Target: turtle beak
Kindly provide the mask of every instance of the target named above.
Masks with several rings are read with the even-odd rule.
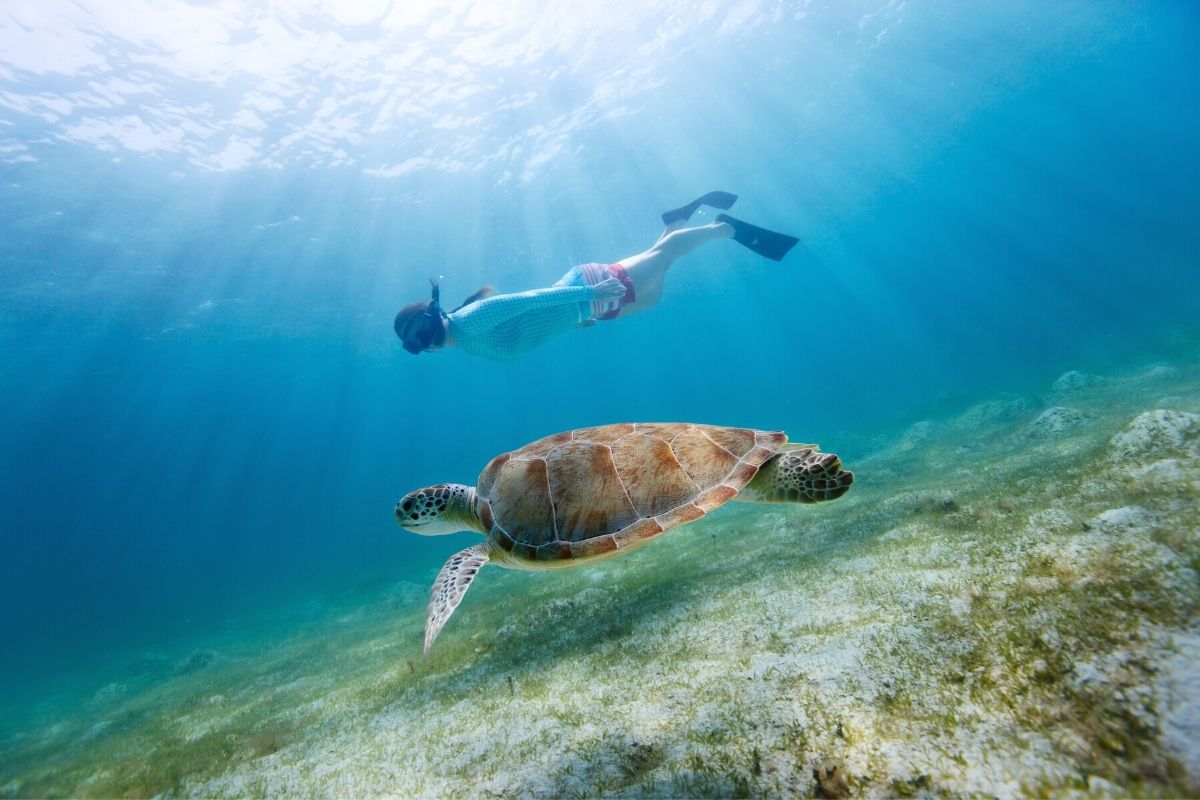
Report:
[[[439,515],[432,511],[426,490],[418,490],[405,495],[396,505],[394,511],[397,523],[410,532],[422,535],[434,535],[440,532]]]
[[[394,511],[397,522],[407,531],[424,536],[436,536],[467,530],[460,521],[452,522],[445,519],[442,514],[447,502],[444,496],[446,488],[440,485],[411,492],[403,497],[396,505]]]

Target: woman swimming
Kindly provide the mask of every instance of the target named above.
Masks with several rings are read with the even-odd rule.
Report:
[[[660,302],[666,272],[677,259],[708,242],[729,238],[765,257],[779,262],[799,239],[757,227],[720,213],[712,224],[694,227],[683,227],[701,204],[726,211],[735,203],[736,195],[715,190],[684,206],[662,214],[665,230],[648,250],[611,264],[584,264],[573,268],[550,288],[498,295],[490,285],[482,288],[449,313],[441,309],[438,284],[433,281],[432,299],[409,304],[396,315],[393,327],[408,352],[416,354],[457,346],[470,353],[499,361],[510,360],[571,329],[645,311]]]

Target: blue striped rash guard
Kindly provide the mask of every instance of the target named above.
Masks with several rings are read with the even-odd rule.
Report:
[[[574,329],[587,322],[590,316],[590,305],[595,293],[594,287],[589,285],[557,285],[550,288],[494,296],[478,301],[448,315],[449,333],[464,351],[497,361],[509,361],[563,333]]]

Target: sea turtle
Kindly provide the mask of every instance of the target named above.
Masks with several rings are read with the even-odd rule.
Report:
[[[490,561],[512,568],[538,570],[577,566],[633,550],[672,528],[696,520],[727,501],[811,503],[838,498],[850,488],[854,473],[842,470],[839,456],[819,452],[818,446],[789,444],[784,432],[681,423],[626,423],[579,429],[550,436],[494,458],[482,471],[475,487],[444,483],[410,492],[395,505],[395,518],[406,530],[427,536],[472,530],[485,534],[486,542],[461,550],[448,560],[434,582],[428,606],[424,645],[425,655],[481,568]]]

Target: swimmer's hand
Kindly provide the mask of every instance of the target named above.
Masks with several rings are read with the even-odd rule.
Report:
[[[623,283],[616,278],[610,278],[593,285],[594,293],[593,297],[595,301],[601,302],[617,300],[626,295],[626,289]]]

